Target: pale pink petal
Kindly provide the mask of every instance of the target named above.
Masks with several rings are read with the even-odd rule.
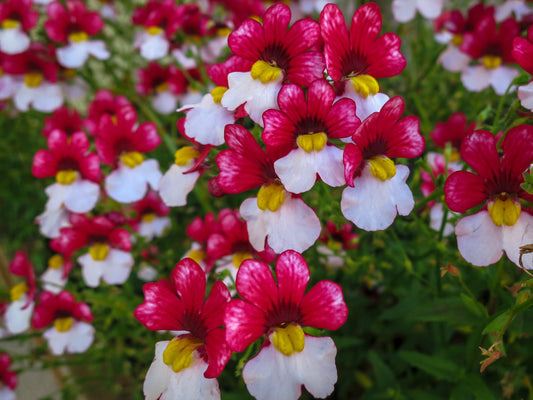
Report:
[[[191,192],[201,174],[197,171],[185,174],[190,167],[189,165],[184,167],[173,164],[167,172],[163,176],[159,182],[159,194],[167,206],[182,206],[186,204],[187,200],[187,195]]]
[[[491,79],[491,70],[488,69],[481,65],[475,66],[470,66],[464,69],[461,74],[461,80],[463,84],[469,91],[478,92],[483,90],[489,87]]]
[[[514,79],[515,77],[519,75],[519,71],[515,69],[504,66],[500,66],[492,71],[490,83],[496,93],[501,96],[505,93],[507,89]],[[511,87],[511,92],[513,89]]]
[[[533,81],[528,84],[523,86],[518,87],[518,97],[520,100],[522,106],[531,111],[533,111]]]
[[[503,249],[510,260],[518,266],[519,266],[519,249],[521,246],[533,244],[533,216],[525,211],[522,211],[521,215],[513,226],[503,226]],[[525,267],[529,269],[533,267],[531,254],[523,256],[523,263]]]
[[[114,249],[110,249],[106,259],[101,262],[106,264],[102,266],[103,269],[102,278],[106,283],[111,285],[122,284],[127,280],[130,274],[134,261],[132,254],[121,250]]]
[[[417,0],[393,0],[392,6],[392,10],[394,18],[399,22],[403,23],[409,21],[414,18],[416,11],[416,6]]]

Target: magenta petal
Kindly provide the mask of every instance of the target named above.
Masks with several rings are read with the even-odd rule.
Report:
[[[238,28],[229,35],[228,40],[228,45],[234,54],[248,60],[254,61],[259,60],[261,54],[260,49],[265,48],[265,42],[263,34],[263,28],[260,23],[252,19],[248,19],[241,24]]]
[[[276,43],[281,38],[285,37],[291,18],[291,12],[289,7],[284,4],[276,4],[269,8],[268,8],[263,17],[263,28],[266,44]]]
[[[327,69],[329,74],[333,80],[338,81],[342,78],[342,60],[349,57],[351,47],[344,17],[339,7],[334,4],[327,4],[322,11],[319,18],[321,33],[325,46],[324,51]]]
[[[521,37],[515,37],[513,41],[513,45],[512,54],[515,59],[520,65],[520,66],[530,74],[533,74],[533,45],[530,41],[525,38]]]
[[[223,325],[224,311],[228,302],[231,300],[231,296],[226,286],[223,282],[217,281],[213,286],[208,297],[203,306],[201,316],[208,331]]]
[[[279,293],[279,302],[285,306],[296,305],[299,304],[304,294],[305,290],[310,278],[309,268],[305,260],[300,253],[291,250],[287,250],[280,255],[276,262],[276,275],[278,283]]]
[[[369,3],[363,5],[356,9],[353,16],[350,31],[350,38],[353,49],[359,49],[360,53],[363,54],[372,46],[374,41],[378,36],[382,27],[382,19],[381,12],[378,5],[375,3]]]
[[[63,290],[56,296],[57,301],[59,308],[66,311],[73,312],[76,302],[76,300],[73,294],[67,291]]]
[[[220,172],[217,178],[217,182],[221,189],[226,193],[240,193],[260,186],[265,182],[264,171],[262,166],[242,155],[238,154],[231,150],[224,150],[215,157]]]
[[[533,161],[533,126],[529,125],[519,125],[512,128],[508,131],[502,144],[503,152],[503,156],[501,162],[503,170],[509,172],[511,176],[518,177],[518,181],[522,179],[522,173],[527,170]]]
[[[456,171],[449,176],[445,183],[445,201],[447,205],[452,211],[464,213],[468,210],[481,204],[487,199],[485,180],[480,176],[467,171]]]
[[[205,273],[195,260],[189,258],[185,258],[178,263],[171,274],[171,278],[176,288],[176,290],[187,313],[192,315],[200,314],[204,301],[206,285],[206,277]]]
[[[376,78],[383,78],[397,75],[403,71],[407,63],[405,58],[400,50],[401,44],[401,40],[396,34],[388,32],[384,34],[376,39],[372,46],[368,49],[367,60],[368,66],[366,73]]]
[[[304,52],[317,44],[320,38],[320,27],[317,22],[309,18],[307,18],[298,20],[292,25],[288,31],[284,41],[286,48],[288,54],[296,54]]]
[[[274,309],[278,304],[278,289],[275,283],[270,267],[265,262],[250,259],[243,262],[238,271],[236,279],[236,289],[240,296],[266,313]]]
[[[224,323],[226,327],[226,340],[229,346],[233,351],[240,352],[244,350],[251,344],[262,336],[266,331],[266,325],[265,314],[259,309],[253,305],[241,299],[233,299],[226,307],[224,319]]]
[[[295,123],[301,120],[306,116],[307,106],[304,91],[298,85],[292,84],[287,84],[282,87],[278,95],[278,104],[280,109],[291,121]]]
[[[100,160],[97,154],[93,153],[87,155],[80,163],[80,169],[82,174],[88,179],[94,182],[99,182],[101,177]]]
[[[497,139],[491,132],[484,130],[476,130],[464,140],[461,146],[461,155],[464,161],[476,172],[481,176],[485,178],[491,178],[496,175],[500,165],[500,158],[496,149]]]
[[[290,66],[287,71],[287,76],[288,80],[296,84],[304,87],[309,85],[309,83],[319,79],[323,79],[324,75],[325,62],[322,53],[315,51],[307,51],[295,55],[291,57]]]
[[[57,129],[52,131],[49,136],[47,140],[47,144],[51,152],[55,155],[63,155],[68,152],[68,137],[66,133],[61,130]]]
[[[420,132],[420,125],[418,117],[414,116],[408,116],[400,120],[390,132],[387,136],[387,143],[388,145],[387,156],[394,158],[412,158],[421,155],[425,147],[425,141]]]
[[[74,317],[79,320],[84,320],[89,323],[91,323],[94,319],[94,318],[90,310],[90,308],[86,303],[80,302],[74,306],[73,313]]]
[[[356,114],[356,106],[354,100],[347,98],[342,98],[333,104],[325,120],[328,132],[328,138],[338,138],[351,137],[355,132],[355,130],[362,124]]]
[[[144,122],[139,126],[135,132],[133,139],[134,146],[136,151],[143,153],[149,152],[155,149],[161,142],[161,138],[157,132],[157,126],[152,122]]]
[[[205,347],[208,357],[208,367],[204,374],[205,378],[216,378],[223,370],[232,355],[232,352],[226,341],[226,333],[224,328],[217,328],[209,333],[205,341]]]
[[[268,152],[274,151],[282,155],[288,154],[295,144],[296,140],[296,127],[294,119],[291,120],[288,115],[282,111],[276,110],[268,110],[263,113],[264,129],[262,135],[262,141],[266,144]],[[293,118],[297,118],[296,114]],[[305,102],[303,107],[306,107]]]
[[[57,168],[57,162],[55,158],[49,151],[45,150],[40,150],[34,155],[32,167],[31,171],[34,176],[38,178],[46,178],[55,176],[58,171]]]
[[[85,133],[81,131],[73,133],[70,139],[70,149],[73,154],[78,157],[82,156],[88,151],[90,147],[90,143]]]
[[[307,94],[307,115],[316,118],[317,121],[325,120],[330,110],[335,99],[335,92],[332,86],[324,79],[320,79],[313,82],[309,87]],[[355,114],[355,107],[354,109],[354,116]]]
[[[336,283],[329,281],[320,281],[305,294],[300,305],[302,316],[302,325],[323,329],[327,329],[332,330],[337,329],[345,323],[348,315],[348,308],[344,300],[341,286]]]
[[[131,250],[132,245],[130,232],[128,230],[121,228],[117,228],[112,231],[109,236],[110,241],[115,245],[120,246],[123,250],[127,251]]]
[[[343,160],[345,172],[345,177],[347,185],[354,187],[354,175],[363,160],[362,154],[358,146],[352,143],[350,143],[345,146],[343,157]]]
[[[135,309],[134,314],[135,318],[137,319],[150,330],[179,330],[183,329],[181,321],[185,312],[184,307],[175,293],[171,292],[168,288],[161,284],[157,283],[148,283],[143,286],[145,301]]]

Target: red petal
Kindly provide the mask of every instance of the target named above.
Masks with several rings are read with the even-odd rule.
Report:
[[[496,147],[497,142],[496,138],[491,132],[484,130],[476,130],[464,140],[461,147],[461,155],[464,161],[476,172],[481,176],[485,178],[491,178],[497,175],[497,172],[500,166],[500,159]]]
[[[343,160],[345,172],[345,177],[347,185],[354,187],[354,175],[363,160],[362,154],[358,146],[352,143],[350,143],[345,146],[343,157]]]
[[[350,38],[352,47],[358,54],[364,54],[372,47],[382,28],[382,18],[379,6],[375,3],[368,3],[357,8],[352,18],[350,33]]]
[[[148,283],[143,286],[145,301],[134,310],[134,317],[150,330],[179,330],[183,329],[181,323],[184,313],[184,307],[177,296],[162,284],[156,283]]]
[[[240,296],[266,313],[274,309],[278,304],[278,289],[276,285],[270,268],[266,263],[255,260],[245,260],[239,268],[236,279],[236,288]]]
[[[341,286],[336,283],[329,281],[320,281],[305,295],[301,302],[300,307],[302,314],[302,325],[309,326],[321,329],[327,329],[332,330],[337,329],[345,323],[348,315],[348,308],[344,300]]]
[[[137,129],[133,137],[133,143],[136,151],[143,153],[149,152],[155,149],[161,142],[161,138],[157,132],[157,126],[152,122],[143,122]]]
[[[418,117],[414,116],[408,116],[400,120],[390,132],[387,136],[387,141],[388,147],[387,156],[394,158],[412,158],[421,155],[425,147],[425,141],[420,132],[420,125]]]
[[[525,38],[521,37],[515,37],[513,41],[513,45],[512,54],[515,59],[520,65],[524,70],[533,75],[533,45],[530,41]]]
[[[287,53],[293,55],[307,51],[307,50],[316,46],[320,38],[320,27],[317,22],[309,18],[305,18],[296,21],[289,29],[285,37],[284,42]]]
[[[502,145],[503,151],[503,156],[501,162],[502,170],[507,171],[510,176],[516,176],[521,182],[523,172],[525,172],[533,162],[533,126],[529,125],[518,125],[509,130],[506,135]]]
[[[100,159],[97,154],[92,153],[84,157],[80,164],[80,168],[82,175],[88,179],[94,182],[98,182],[101,180]]]
[[[327,69],[329,74],[333,80],[338,81],[342,78],[342,61],[348,58],[351,52],[351,47],[344,17],[340,9],[334,4],[327,4],[323,9],[320,15],[319,19],[322,37],[324,41],[324,51]]]
[[[289,7],[284,4],[276,4],[269,8],[268,8],[263,17],[263,30],[266,44],[273,44],[277,42],[286,35],[291,18],[291,12]]]
[[[128,230],[121,228],[117,228],[112,231],[109,236],[109,240],[115,245],[120,246],[123,250],[127,251],[131,250],[132,246],[130,233]]]
[[[223,325],[224,311],[228,302],[232,299],[229,291],[223,282],[217,281],[213,286],[208,297],[203,306],[202,311],[202,319],[208,331],[209,331]]]
[[[31,170],[33,175],[38,178],[45,178],[52,177],[56,175],[58,171],[57,160],[49,151],[45,150],[39,150],[34,156]]]
[[[231,33],[228,38],[228,45],[233,53],[243,58],[254,62],[260,59],[261,51],[265,46],[265,42],[262,25],[258,22],[252,19],[248,19],[241,24],[238,29]]]
[[[347,98],[342,98],[333,104],[325,120],[328,132],[328,138],[339,138],[350,137],[354,134],[356,129],[362,124],[356,114],[356,106],[354,100]]]
[[[464,213],[468,210],[481,204],[487,199],[486,186],[483,178],[480,176],[467,171],[456,171],[449,176],[445,183],[444,192],[445,190],[445,202],[452,211]]]
[[[206,277],[205,273],[195,260],[189,258],[185,258],[178,263],[171,274],[171,279],[175,286],[186,313],[189,315],[200,315],[204,300],[206,285]]]
[[[75,305],[75,306],[73,310],[73,314],[76,319],[80,320],[84,320],[89,323],[90,323],[94,320],[94,316],[92,314],[90,310],[90,308],[86,303],[80,302]]]
[[[88,151],[90,147],[90,143],[85,133],[80,131],[79,131],[72,134],[70,138],[70,150],[71,154],[77,158],[81,158]],[[52,132],[49,137],[54,133]]]
[[[336,96],[333,88],[324,78],[313,82],[309,87],[307,94],[307,116],[316,118],[317,121],[325,121],[329,113]],[[355,107],[354,109],[354,116],[355,114]]]
[[[301,301],[310,278],[309,268],[305,260],[300,253],[291,250],[287,250],[280,255],[276,262],[276,275],[278,283],[279,293],[279,302],[285,306],[298,305]]]
[[[232,355],[232,352],[226,341],[226,331],[222,328],[217,328],[209,333],[205,341],[205,347],[208,357],[208,367],[204,374],[205,378],[211,379],[212,378],[216,378],[223,370]]]
[[[224,319],[224,323],[226,327],[226,340],[229,346],[233,351],[240,352],[244,350],[251,344],[262,336],[266,331],[266,326],[265,314],[259,309],[253,305],[241,299],[233,299],[226,307]]]
[[[401,44],[401,40],[395,33],[386,33],[376,39],[366,55],[368,66],[365,72],[366,73],[376,78],[382,78],[395,76],[402,72],[407,63],[405,58],[400,51]]]

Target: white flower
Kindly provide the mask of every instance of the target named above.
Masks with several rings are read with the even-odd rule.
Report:
[[[17,400],[16,393],[7,386],[2,386],[0,389],[0,399],[3,400]]]
[[[158,273],[156,269],[151,266],[144,263],[143,263],[137,273],[137,277],[141,280],[145,282],[152,282],[156,280]]]
[[[65,331],[58,331],[54,325],[52,327],[43,332],[43,337],[47,340],[48,346],[53,355],[61,355],[65,353],[83,353],[90,347],[94,339],[95,328],[90,324],[82,321],[75,321],[69,329]]]
[[[105,190],[112,199],[122,203],[131,203],[142,199],[145,195],[149,187],[155,190],[158,188],[159,182],[162,176],[157,160],[153,159],[147,159],[140,164],[134,167],[129,167],[120,160],[118,168],[111,172],[105,179]]]
[[[77,258],[77,260],[82,266],[82,276],[88,287],[98,287],[101,279],[108,284],[112,285],[119,284],[123,284],[129,277],[134,261],[133,256],[128,252],[111,248],[104,259],[100,260],[95,260],[91,254],[87,253]]]
[[[35,303],[32,301],[27,305],[28,296],[24,294],[19,298],[11,302],[7,307],[4,317],[4,324],[7,330],[12,334],[16,334],[21,333],[29,329]]]
[[[345,87],[345,90],[342,96],[337,99],[345,97],[352,99],[356,104],[356,115],[362,123],[369,115],[375,112],[379,112],[384,104],[389,100],[389,96],[383,93],[369,94],[366,97],[361,94],[355,90],[354,86],[348,82]]]
[[[443,53],[439,56],[438,63],[442,64],[443,68],[451,72],[460,72],[467,68],[471,60],[470,56],[460,50],[459,47],[451,43],[449,43],[447,47]]]
[[[71,212],[78,213],[85,213],[91,211],[95,206],[98,201],[100,193],[99,185],[89,180],[82,179],[77,179],[69,184],[54,183],[50,185],[45,189],[48,199],[46,207],[48,210],[53,209],[57,210],[63,206]]]
[[[50,267],[46,269],[46,270],[41,276],[41,280],[43,285],[43,289],[52,293],[57,294],[62,290],[65,285],[67,281],[67,277],[63,278],[64,270],[63,265],[58,268],[54,268]]]
[[[461,76],[461,80],[463,84],[469,91],[478,92],[492,86],[497,95],[503,95],[515,77],[519,74],[518,70],[502,65],[496,68],[487,68],[482,65],[478,65],[474,66],[469,66],[462,71]]]
[[[165,216],[159,217],[155,216],[153,219],[147,220],[142,219],[140,223],[138,228],[137,233],[143,237],[148,241],[151,241],[155,237],[160,237],[164,235],[165,230],[171,226],[171,222],[170,218]]]
[[[314,337],[305,335],[305,348],[300,352],[296,352],[289,356],[284,355],[272,345],[265,346],[256,357],[247,362],[243,370],[243,378],[250,394],[258,400],[297,400],[301,394],[301,386],[304,385],[308,392],[318,398],[324,398],[333,392],[334,385],[337,380],[337,372],[335,362],[335,358],[337,350],[332,339],[328,337]]]
[[[152,98],[151,103],[152,107],[157,111],[162,114],[169,114],[176,111],[178,103],[178,96],[173,94],[169,89],[164,91],[158,91],[156,95]]]
[[[495,13],[494,15],[496,22],[501,22],[515,13],[515,18],[519,21],[526,15],[533,12],[533,8],[529,7],[525,4],[524,0],[508,0],[500,5],[496,6]]]
[[[409,168],[403,165],[396,165],[396,174],[391,178],[383,181],[373,176],[368,163],[364,168],[361,175],[354,179],[354,187],[348,187],[344,189],[341,201],[341,209],[344,216],[360,228],[369,231],[383,230],[390,226],[393,222],[397,214],[404,215],[408,215],[412,210],[414,206],[414,200],[410,189],[406,183],[407,178],[409,174]]]

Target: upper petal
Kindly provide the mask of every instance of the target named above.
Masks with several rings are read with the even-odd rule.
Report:
[[[304,258],[298,252],[291,250],[287,250],[280,255],[276,262],[276,275],[278,283],[280,303],[284,305],[298,305],[301,301],[310,278],[309,268]]]
[[[278,304],[278,290],[269,266],[265,262],[254,260],[245,260],[240,267],[236,279],[236,289],[241,297],[266,313],[267,312],[274,309]]]
[[[348,315],[348,308],[344,300],[341,286],[336,283],[329,281],[320,281],[305,294],[300,305],[302,314],[302,324],[306,326],[310,326],[322,329],[327,329],[332,330],[337,329],[345,323]]]
[[[178,263],[171,274],[171,278],[175,286],[186,313],[193,315],[199,315],[203,306],[206,286],[206,278],[205,273],[195,260],[189,258],[185,258]]]

